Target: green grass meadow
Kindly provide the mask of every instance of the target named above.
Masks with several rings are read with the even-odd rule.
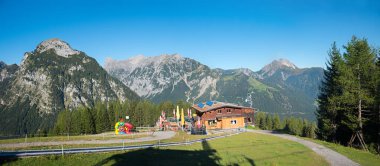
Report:
[[[127,151],[123,151],[106,153],[80,154],[34,157],[14,159],[6,162],[5,165],[59,165],[295,165],[306,165],[310,166],[317,165],[329,165],[326,161],[311,150],[298,143],[275,137],[266,135],[251,133],[244,133],[228,137],[185,146],[177,146],[161,148],[155,148]]]
[[[84,135],[64,136],[59,136],[39,137],[30,137],[22,138],[6,139],[0,140],[0,144],[11,143],[22,143],[26,142],[30,143],[31,142],[45,142],[64,141],[70,141],[83,140],[87,141],[94,140],[101,140],[120,139],[134,139],[144,137],[148,134],[143,134],[137,133],[125,135],[115,135],[112,133],[105,133],[104,135],[100,134],[88,135]]]
[[[72,144],[56,145],[40,146],[18,147],[0,147],[0,150],[8,151],[23,150],[36,150],[57,149],[61,149],[62,145],[64,149],[73,148],[87,148],[94,147],[117,146],[123,146],[122,140],[120,143],[98,144]],[[179,131],[171,138],[157,141],[134,142],[130,142],[126,141],[124,145],[126,146],[146,144],[156,144],[160,143],[179,142],[184,142],[199,139],[215,136],[227,135],[227,133],[222,134],[206,135],[190,135],[185,132]],[[132,135],[109,136],[104,139],[100,138],[96,135],[76,136],[70,137],[70,141],[77,140],[95,140],[126,139],[131,139],[140,138],[148,135],[144,134],[139,134],[141,135],[137,135],[131,136]],[[32,142],[43,142],[55,141],[65,141],[63,136],[55,136],[51,138],[47,137],[33,137]],[[20,139],[10,139],[6,140],[0,140],[0,144],[11,143],[22,143]],[[94,138],[98,138],[100,139],[92,139]],[[150,134],[147,136],[152,136]]]

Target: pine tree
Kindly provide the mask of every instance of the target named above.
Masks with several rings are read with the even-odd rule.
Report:
[[[140,126],[138,122],[141,120],[140,117],[140,115],[137,110],[137,106],[138,102],[136,101],[131,102],[129,103],[130,107],[129,111],[128,112],[128,113],[130,117],[129,123],[130,122],[135,126]]]
[[[324,140],[335,141],[336,139],[336,134],[339,127],[339,116],[338,116],[340,108],[338,100],[342,92],[342,88],[339,83],[338,80],[341,74],[341,67],[343,63],[342,57],[339,50],[336,46],[336,43],[334,42],[328,54],[329,56],[329,60],[326,65],[326,70],[324,70],[324,79],[322,82],[320,89],[320,93],[318,97],[318,108],[316,113],[317,117],[319,131],[318,134],[319,137]]]
[[[135,108],[136,113],[135,116],[135,117],[137,121],[137,126],[143,126],[144,122],[145,124],[145,120],[144,118],[145,114],[144,107],[142,102],[138,102]]]
[[[104,131],[103,129],[103,132],[112,130],[113,129],[111,125],[110,127],[110,122],[108,112],[106,108],[102,113],[102,117],[104,118],[103,127]]]
[[[316,132],[317,124],[316,126],[315,122],[313,122],[309,124],[310,129],[309,130],[309,134],[308,132],[307,137],[312,138],[316,138]]]
[[[281,123],[280,118],[278,114],[275,114],[273,117],[273,130],[277,130],[281,129]]]
[[[299,119],[292,117],[287,121],[288,130],[289,134],[300,136],[302,136],[303,125],[302,120],[303,119]]]
[[[351,41],[345,47],[347,52],[344,54],[345,64],[339,81],[342,86],[343,93],[340,98],[340,100],[344,105],[344,110],[342,122],[349,128],[352,133],[352,136],[348,143],[350,146],[357,137],[365,150],[366,148],[364,143],[363,130],[363,125],[366,121],[367,117],[363,117],[363,111],[370,111],[373,107],[374,100],[375,82],[374,83],[375,78],[373,74],[375,71],[375,53],[369,46],[366,39],[358,39],[354,36]]]
[[[71,111],[67,110],[62,110],[64,111],[59,112],[59,114],[58,114],[54,129],[54,134],[60,135],[70,133],[72,128],[73,124],[71,116]]]
[[[255,116],[256,120],[255,118],[256,127],[257,126],[261,129],[266,129],[266,121],[265,117],[266,119],[266,114],[263,112],[257,112]]]
[[[84,119],[80,122],[82,122],[82,124],[84,131],[85,134],[92,134],[96,133],[96,129],[95,122],[94,118],[91,112],[88,108],[84,108],[80,110],[81,112],[81,117]]]
[[[114,119],[115,113],[115,102],[120,102],[118,101],[111,101],[110,103],[109,101],[108,113],[108,117],[109,121],[108,126],[107,128],[112,130],[115,123]]]
[[[273,129],[273,125],[272,118],[270,114],[266,114],[266,115],[265,119],[266,123],[265,129],[268,130],[272,130]]]
[[[380,153],[380,48],[378,51],[378,56],[377,54],[378,59],[376,65],[377,69],[375,70],[377,71],[376,74],[377,77],[376,82],[377,88],[376,93],[376,97],[375,112],[373,118],[372,118],[374,123],[374,127],[373,128],[377,129],[377,140],[376,138],[377,146],[377,153]],[[376,133],[376,130],[375,131]]]
[[[100,133],[103,132],[108,131],[111,129],[112,129],[110,125],[109,117],[107,109],[107,103],[101,102],[99,101],[95,103],[95,107],[90,111],[96,116],[94,117],[95,121],[96,133]]]
[[[93,110],[91,111],[95,111],[95,116],[96,114],[95,121],[96,133],[102,133],[100,132],[104,131],[103,125],[104,121],[104,118],[102,117],[103,113],[102,114],[103,110],[102,103],[99,101],[98,100],[95,104],[95,106]]]
[[[380,153],[380,49],[377,49],[377,52],[376,71],[374,74],[376,78],[375,79],[375,84],[376,88],[375,93],[375,97],[374,108],[370,114],[368,122],[369,123],[365,126],[366,132],[370,134],[370,135],[365,136],[373,143],[371,144],[370,145],[369,150],[376,153]]]
[[[255,121],[255,126],[260,128],[260,124],[262,119],[261,116],[262,116],[262,112],[255,112],[254,119],[255,117],[254,123]]]
[[[72,121],[72,125],[70,135],[78,135],[84,133],[83,127],[82,124],[81,109],[82,109],[84,108],[80,107],[74,110],[72,110],[71,117]]]

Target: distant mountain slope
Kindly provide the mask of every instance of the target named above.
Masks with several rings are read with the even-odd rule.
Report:
[[[266,65],[264,68],[257,72],[259,76],[263,81],[265,83],[269,85],[289,89],[296,91],[300,91],[305,94],[309,97],[313,99],[317,97],[318,89],[323,77],[323,69],[318,67],[300,69],[290,62],[284,59],[275,60],[270,64]]]
[[[196,100],[204,96],[209,96],[211,97],[217,95],[216,86],[216,81],[219,76],[208,67],[188,58],[185,58],[179,55],[161,55],[163,56],[151,57],[138,56],[124,61],[116,61],[108,58],[106,61],[105,69],[113,76],[120,79],[123,83],[129,87],[142,97],[158,102],[168,100],[175,100],[182,99],[188,101]]]
[[[58,39],[53,39],[42,42],[34,51],[26,53],[20,67],[14,66],[10,66],[0,67],[1,72],[0,79],[4,84],[0,98],[0,133],[34,133],[38,131],[45,131],[52,127],[55,121],[55,117],[58,111],[74,108],[82,105],[87,106],[93,106],[95,101],[138,99],[138,95],[132,91],[118,80],[109,75],[94,59],[88,56],[83,52],[72,49],[67,43]]]
[[[105,69],[113,76],[120,79],[125,84],[144,98],[158,102],[168,100],[176,101],[181,99],[193,103],[209,100],[216,100],[230,102],[248,106],[252,106],[257,108],[261,111],[272,112],[277,112],[283,114],[296,114],[310,118],[314,117],[315,104],[314,104],[318,87],[323,74],[323,68],[314,68],[300,69],[290,62],[284,59],[276,60],[265,66],[262,70],[255,72],[248,69],[234,69],[230,70],[216,69],[212,69],[194,60],[177,55],[163,55],[159,56],[151,57],[138,56],[122,61],[107,59],[105,65]]]

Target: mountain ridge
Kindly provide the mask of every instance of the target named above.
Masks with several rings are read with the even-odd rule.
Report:
[[[255,72],[247,68],[230,69],[226,70],[218,68],[212,69],[207,66],[191,58],[183,57],[177,61],[162,61],[162,58],[174,58],[175,54],[171,55],[148,57],[144,57],[145,61],[153,61],[158,63],[142,63],[144,64],[135,63],[136,68],[123,67],[129,65],[123,63],[131,61],[129,59],[120,61],[116,60],[112,60],[113,63],[105,64],[104,67],[110,74],[119,79],[126,85],[136,92],[142,97],[157,102],[168,100],[174,101],[181,99],[191,103],[195,103],[207,100],[217,100],[236,103],[241,105],[259,107],[262,111],[285,113],[308,113],[311,117],[315,109],[315,101],[316,95],[323,72],[323,68],[299,68],[292,63],[285,59],[275,60],[271,63],[265,66],[259,71]],[[149,89],[155,89],[154,93]],[[311,76],[307,75],[315,74]],[[143,56],[137,57],[142,58]]]
[[[126,60],[119,60],[107,59],[103,69],[96,60],[85,53],[74,49],[67,43],[59,39],[50,39],[39,43],[34,51],[26,52],[20,65],[10,65],[0,62],[0,83],[1,87],[0,100],[0,114],[4,117],[0,119],[0,133],[11,133],[15,134],[26,133],[47,132],[52,126],[59,111],[83,106],[92,107],[96,101],[123,100],[137,100],[141,97],[156,102],[160,102],[168,100],[175,101],[182,100],[193,103],[209,100],[225,101],[241,105],[255,107],[260,111],[279,113],[284,115],[295,114],[313,118],[315,107],[315,98],[322,75],[323,68],[299,68],[287,60],[275,60],[267,67],[255,72],[247,68],[230,69],[226,70],[217,68],[213,69],[193,59],[177,54],[167,54],[153,57],[139,56]]]

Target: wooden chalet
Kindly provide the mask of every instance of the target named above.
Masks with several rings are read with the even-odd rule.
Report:
[[[222,102],[212,101],[207,101],[207,102],[196,104],[192,106],[192,108],[200,118],[200,124],[208,129],[221,129],[242,128],[248,125],[252,125],[254,118],[254,113],[255,109],[247,107],[239,106],[234,104]]]

